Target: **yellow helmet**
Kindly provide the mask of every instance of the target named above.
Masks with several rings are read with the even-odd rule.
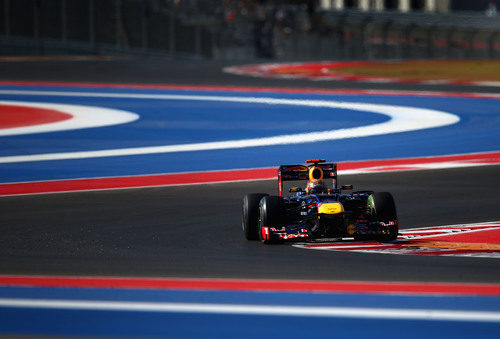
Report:
[[[314,166],[309,168],[309,181],[320,180],[324,179],[323,178],[323,171],[320,167]]]

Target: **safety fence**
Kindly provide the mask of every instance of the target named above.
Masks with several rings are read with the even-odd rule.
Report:
[[[156,55],[180,58],[243,60],[265,58],[278,60],[351,59],[462,58],[500,58],[500,18],[479,13],[450,13],[444,14],[416,12],[405,13],[388,11],[378,12],[348,10],[338,11],[332,10],[326,11],[302,5],[288,5],[285,1],[217,0],[212,1],[192,0],[0,0],[0,16],[3,22],[0,26],[0,54],[96,54]]]
[[[66,53],[164,55],[170,56],[211,58],[213,51],[213,35],[214,17],[203,14],[203,6],[191,10],[175,5],[175,1],[145,0],[0,0],[0,18],[4,19],[0,27],[0,54],[43,54]]]

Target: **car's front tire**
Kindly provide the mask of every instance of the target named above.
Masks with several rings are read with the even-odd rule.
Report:
[[[261,199],[259,209],[259,223],[258,230],[259,238],[263,243],[267,244],[277,242],[276,240],[271,238],[269,235],[268,227],[285,226],[284,223],[286,219],[286,210],[285,210],[283,198],[279,196],[267,196]],[[265,228],[267,228],[267,234]]]
[[[258,226],[259,212],[259,207],[260,201],[263,197],[268,196],[268,194],[262,193],[254,193],[252,194],[248,194],[243,198],[242,211],[242,228],[245,236],[247,240],[259,240]]]
[[[383,242],[396,240],[399,231],[397,221],[397,214],[394,199],[391,193],[387,192],[378,192],[371,195],[369,199],[369,204],[371,208],[372,212],[372,217],[376,220],[382,222],[387,223],[391,221],[397,223],[388,227],[388,234],[379,235],[376,239]]]

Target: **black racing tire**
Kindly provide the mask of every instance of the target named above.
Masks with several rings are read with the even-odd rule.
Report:
[[[263,197],[268,196],[268,194],[262,193],[252,193],[244,196],[242,206],[242,228],[245,236],[247,240],[258,240],[259,238],[258,228],[259,212],[259,207],[260,201]]]
[[[280,242],[274,239],[264,239],[262,232],[262,227],[265,226],[269,227],[278,226],[284,226],[286,218],[286,212],[284,204],[283,198],[279,196],[267,196],[261,199],[259,209],[259,223],[258,230],[259,238],[262,242],[266,244],[275,243]]]
[[[387,192],[378,192],[372,194],[369,198],[369,202],[372,212],[372,216],[375,220],[383,222],[396,221],[396,225],[389,227],[389,234],[381,235],[377,236],[377,240],[384,242],[396,240],[399,231],[397,223],[397,214],[394,199],[391,193]]]

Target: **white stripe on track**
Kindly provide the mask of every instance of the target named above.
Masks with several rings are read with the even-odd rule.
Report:
[[[69,114],[73,118],[66,120],[30,126],[6,128],[0,128],[0,136],[6,136],[26,134],[43,133],[77,129],[101,127],[128,123],[136,120],[140,117],[137,114],[121,110],[102,107],[98,107],[85,105],[76,105],[49,103],[33,102],[13,101],[1,100],[0,105],[10,105],[26,107],[49,109]]]
[[[253,305],[209,304],[182,303],[146,302],[85,301],[77,300],[49,300],[27,299],[6,299],[0,299],[0,307],[59,309],[107,311],[167,312],[189,313],[232,314],[278,316],[335,317],[417,320],[478,322],[500,322],[500,312],[482,311],[468,311],[424,309],[369,308],[335,307],[287,306]]]
[[[25,91],[14,90],[0,90],[1,94],[55,96],[82,97],[102,97],[132,99],[180,100],[195,101],[211,101],[275,105],[284,105],[316,107],[362,111],[385,115],[391,117],[388,121],[371,125],[351,128],[259,138],[173,145],[74,152],[39,154],[0,157],[0,163],[11,163],[36,161],[76,159],[166,153],[217,150],[307,143],[387,134],[405,132],[438,127],[454,124],[460,121],[459,117],[450,113],[429,109],[401,106],[323,100],[309,100],[283,99],[260,97],[203,96],[199,95],[170,95],[148,94],[106,93],[78,92]]]

